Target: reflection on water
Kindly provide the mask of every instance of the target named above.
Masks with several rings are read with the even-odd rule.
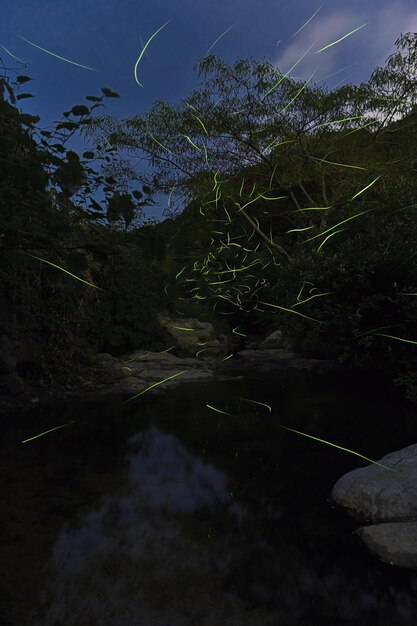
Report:
[[[206,524],[197,524],[193,517],[200,512],[228,516],[237,526],[241,507],[230,500],[224,474],[189,454],[176,438],[151,426],[147,432],[133,436],[129,443],[136,450],[129,453],[129,475],[122,492],[103,497],[96,511],[87,513],[81,518],[76,528],[64,528],[58,535],[49,564],[51,587],[42,600],[47,608],[36,624],[74,624],[91,623],[110,624],[184,624],[184,620],[191,618],[205,624],[216,615],[219,620],[225,620],[224,607],[216,608],[215,596],[221,591],[221,576],[231,568],[232,558],[227,549],[227,539],[215,543]],[[236,612],[240,603],[230,598],[230,609]]]
[[[0,593],[5,599],[0,624],[47,626],[189,626],[229,626],[407,625],[417,624],[417,574],[383,565],[371,557],[351,532],[355,526],[329,507],[327,499],[332,485],[342,473],[361,464],[358,459],[278,428],[279,422],[377,457],[390,449],[414,442],[416,416],[368,388],[366,392],[355,381],[345,384],[325,378],[280,374],[280,378],[264,375],[244,381],[185,385],[124,414],[119,405],[84,409],[85,424],[22,452],[9,442],[6,448],[9,493],[8,526],[2,529],[1,537],[13,545],[1,567]],[[243,403],[241,397],[271,404],[273,412]],[[207,403],[231,414],[225,415],[208,409]]]

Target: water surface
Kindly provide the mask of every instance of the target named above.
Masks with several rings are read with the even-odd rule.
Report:
[[[323,438],[375,459],[417,440],[417,411],[390,394],[381,380],[371,381],[360,377],[251,369],[244,380],[184,384],[159,397],[149,397],[124,405],[119,401],[51,410],[38,410],[3,426],[1,482],[3,507],[1,527],[0,595],[1,601],[0,624],[42,626],[229,626],[415,625],[417,621],[417,574],[377,562],[351,531],[359,525],[332,508],[327,500],[333,485],[343,473],[367,463],[357,457],[280,428],[280,424]],[[73,425],[23,445],[20,440],[73,419]],[[239,397],[270,405],[251,404]]]

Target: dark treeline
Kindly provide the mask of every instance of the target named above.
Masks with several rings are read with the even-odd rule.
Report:
[[[83,355],[90,349],[122,355],[136,348],[163,350],[172,345],[172,337],[157,322],[157,312],[190,315],[207,320],[229,335],[236,327],[242,335],[263,334],[280,327],[303,356],[330,358],[361,368],[388,370],[410,399],[416,399],[417,358],[417,291],[416,216],[417,81],[412,72],[417,54],[417,35],[409,33],[397,41],[407,53],[390,56],[386,69],[377,68],[368,82],[357,87],[345,86],[331,93],[284,78],[269,65],[238,60],[232,69],[211,54],[200,62],[199,73],[217,72],[214,78],[175,109],[164,102],[155,102],[148,114],[122,123],[107,116],[91,116],[104,98],[119,96],[104,86],[101,97],[86,96],[92,106],[74,105],[52,132],[37,129],[38,117],[21,113],[16,102],[31,95],[15,92],[31,78],[20,73],[13,84],[6,74],[0,80],[0,248],[1,302],[0,334],[18,346],[18,370],[21,375],[55,382],[77,380],[82,374]],[[141,188],[127,193],[125,180],[134,177],[116,158],[115,149],[126,147],[140,149],[156,170],[155,176],[140,175]],[[152,203],[156,191],[172,195],[173,190],[186,197],[185,209],[158,224],[143,220],[143,207]],[[78,130],[94,138],[95,146],[80,157],[63,144]],[[101,204],[92,198],[100,185],[107,196]],[[221,105],[212,106],[213,89],[221,96]],[[100,174],[90,165],[101,160]],[[376,109],[384,118],[371,117]]]

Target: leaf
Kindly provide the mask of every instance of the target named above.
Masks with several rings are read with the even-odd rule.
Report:
[[[86,96],[85,98],[90,101],[99,102],[103,101],[102,100],[102,97],[92,96]]]
[[[116,97],[120,98],[120,95],[115,92],[111,91],[110,89],[106,87],[102,87],[101,90],[105,96],[110,97]]]
[[[84,105],[75,105],[71,110],[72,114],[75,116],[79,116],[86,115],[90,113],[90,111],[88,107]]]
[[[65,152],[65,148],[61,144],[55,143],[57,144],[53,144],[49,147],[54,148],[61,153],[63,153]]]
[[[77,153],[73,151],[69,150],[66,153],[66,158],[70,161],[78,161],[79,163],[79,157]]]
[[[91,197],[89,206],[96,209],[100,211],[103,211],[103,206],[102,208],[98,202],[97,202],[92,198]]]
[[[5,80],[1,78],[0,81],[0,100],[5,98],[4,97],[4,87],[8,91],[9,97],[12,103],[16,105],[16,99],[14,94],[13,91],[9,85]]]
[[[143,195],[140,191],[136,190],[135,190],[131,192],[133,193],[132,194],[135,199],[140,200],[143,196]]]
[[[16,99],[19,100],[26,98],[30,98],[34,97],[33,95],[28,93],[23,93],[25,94],[20,94],[16,96]]]
[[[41,118],[38,115],[34,116],[27,114],[21,114],[19,118],[19,120],[23,125],[30,126],[39,122]]]
[[[78,124],[71,122],[65,122],[58,124],[56,128],[58,130],[62,128],[64,128],[68,130],[73,130],[77,128],[78,126]]]
[[[91,151],[87,151],[82,154],[83,158],[92,159],[93,159],[95,155],[94,152]]]
[[[143,185],[142,186],[143,192],[147,194],[150,194],[151,192],[151,190],[149,186]]]
[[[26,83],[27,82],[31,80],[32,80],[32,78],[22,75],[20,75],[16,77],[16,81],[20,84]]]

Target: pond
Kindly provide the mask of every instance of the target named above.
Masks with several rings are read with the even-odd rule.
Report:
[[[125,404],[119,399],[93,404],[74,403],[70,408],[39,409],[3,425],[1,461],[2,502],[0,580],[0,625],[21,626],[296,626],[351,625],[394,626],[417,624],[417,573],[384,565],[371,556],[352,531],[359,525],[330,506],[328,499],[332,486],[343,473],[368,463],[343,451],[281,428],[280,424],[349,448],[373,459],[417,441],[417,411],[391,394],[382,379],[370,380],[355,374],[268,371],[251,367],[242,379],[182,384],[160,396],[146,397]],[[29,437],[69,421],[71,425],[24,444],[20,443]]]

